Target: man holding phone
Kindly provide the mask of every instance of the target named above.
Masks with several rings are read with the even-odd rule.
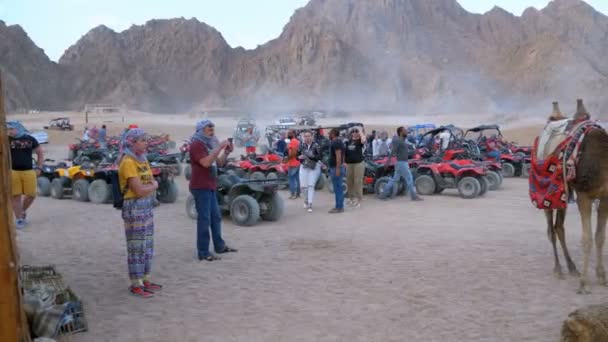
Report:
[[[197,122],[196,131],[191,140],[190,155],[192,170],[192,176],[190,182],[190,190],[193,195],[198,214],[197,225],[197,251],[199,260],[213,261],[221,258],[210,253],[209,248],[210,236],[213,240],[214,248],[217,254],[237,252],[237,250],[228,246],[222,238],[221,225],[221,214],[217,200],[217,187],[218,165],[223,166],[233,149],[231,138],[220,143],[215,134],[214,125],[209,119]]]

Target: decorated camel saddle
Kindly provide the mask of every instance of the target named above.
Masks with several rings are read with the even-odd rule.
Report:
[[[569,185],[576,177],[576,167],[580,154],[581,145],[587,133],[594,129],[603,129],[598,122],[590,120],[590,115],[583,103],[583,99],[577,99],[577,110],[572,119],[568,119],[561,113],[558,102],[553,102],[553,113],[548,117],[548,122],[540,136],[535,139],[532,154],[529,181],[529,195],[534,206],[539,209],[565,209],[573,194],[569,189]]]
[[[531,166],[529,180],[529,195],[534,206],[539,209],[567,209],[569,194],[568,183],[574,180],[576,176],[576,167],[582,142],[587,133],[592,129],[603,128],[595,121],[587,120],[581,121],[565,119],[550,122],[546,125],[541,135],[535,139],[532,153]]]

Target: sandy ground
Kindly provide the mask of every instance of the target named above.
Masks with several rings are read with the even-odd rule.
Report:
[[[278,223],[263,223],[251,228],[235,227],[227,217],[223,222],[225,239],[240,251],[214,263],[195,261],[195,223],[185,215],[186,181],[180,177],[180,200],[172,205],[163,205],[156,210],[156,251],[154,271],[155,280],[165,285],[165,290],[149,301],[128,295],[125,239],[119,212],[109,206],[46,198],[37,200],[29,214],[31,225],[17,235],[23,264],[56,264],[76,293],[84,300],[91,331],[73,336],[72,341],[457,341],[558,341],[561,324],[570,312],[584,305],[603,302],[608,290],[595,285],[591,295],[581,296],[575,293],[578,283],[576,278],[556,279],[552,273],[552,254],[542,214],[530,205],[527,194],[527,182],[523,179],[506,180],[502,189],[475,200],[462,200],[452,190],[416,204],[403,197],[384,203],[368,196],[361,208],[336,216],[326,214],[332,205],[332,197],[325,190],[318,193],[314,214],[305,213],[300,202],[287,202],[285,217]],[[196,118],[184,116],[171,121],[162,116],[145,116],[144,128],[163,131],[185,138]],[[581,264],[579,215],[572,206],[567,221],[567,235],[575,262]],[[65,153],[63,144],[72,139],[69,133],[53,133],[50,153]],[[223,124],[219,132],[230,132],[234,120],[217,120]]]

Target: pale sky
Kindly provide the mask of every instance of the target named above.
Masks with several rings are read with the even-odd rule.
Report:
[[[134,24],[140,25],[151,19],[182,17],[188,18],[195,17],[219,30],[232,47],[241,46],[251,49],[277,37],[295,10],[305,5],[309,0],[125,0],[105,0],[101,1],[81,0],[0,0],[0,19],[10,25],[15,24],[21,25],[37,45],[43,49],[52,60],[57,61],[65,50],[93,27],[103,24],[117,31],[125,30]],[[521,14],[525,8],[532,6],[539,9],[544,7],[550,0],[458,0],[461,5],[470,12],[483,13],[497,5],[517,15]],[[585,0],[602,13],[608,14],[608,0]]]

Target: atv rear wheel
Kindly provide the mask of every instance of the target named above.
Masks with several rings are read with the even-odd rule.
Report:
[[[97,179],[90,184],[88,188],[88,193],[89,199],[92,203],[97,204],[102,204],[109,203],[111,199],[111,194],[112,190],[110,185],[108,185],[106,181],[102,179]]]
[[[73,160],[76,156],[76,151],[74,150],[69,150],[68,156],[68,160]]]
[[[325,188],[327,181],[327,180],[326,176],[322,173],[321,173],[318,178],[316,183],[315,184],[315,190],[320,191],[318,190],[322,190]]]
[[[230,206],[230,211],[231,217],[234,223],[240,226],[252,226],[256,224],[260,217],[260,207],[257,201],[252,197],[248,195],[240,195],[233,200]]]
[[[482,177],[477,180],[479,181],[481,186],[480,188],[480,192],[479,196],[482,196],[486,194],[489,190],[489,184],[490,184],[488,179],[486,175]]]
[[[416,178],[415,182],[416,190],[418,194],[427,196],[435,194],[438,188],[434,178],[428,175],[421,175]]]
[[[505,163],[503,164],[502,165],[502,175],[505,177],[510,178],[515,176],[515,168],[513,164],[509,163]]]
[[[189,164],[185,166],[183,171],[185,178],[189,181],[191,180],[192,170],[192,168],[190,164]]]
[[[42,176],[37,178],[37,194],[42,197],[46,197],[50,196],[51,192],[51,182],[48,177]]]
[[[174,180],[167,180],[160,184],[159,185],[159,191],[157,195],[157,199],[162,203],[175,203],[177,200],[179,194],[179,190],[177,185]]]
[[[70,181],[68,178],[64,177],[58,177],[60,178],[55,178],[51,183],[51,197],[55,199],[63,199],[65,196],[65,189],[69,183]]]
[[[88,189],[90,184],[88,183],[90,182],[85,179],[78,179],[73,183],[72,188],[73,199],[74,199],[80,202],[88,202],[89,200]]]
[[[187,198],[185,207],[186,213],[188,217],[194,220],[197,220],[198,216],[198,214],[194,197],[190,194]]]
[[[284,204],[283,200],[278,193],[273,193],[272,195],[268,195],[263,197],[260,201],[260,207],[261,211],[260,215],[263,220],[268,221],[274,222],[279,220],[283,216],[284,208]]]
[[[499,173],[498,173],[494,171],[488,171],[487,174],[487,179],[489,183],[489,189],[490,191],[494,191],[498,190],[501,186],[502,182],[502,178]]]
[[[391,188],[389,193],[387,188],[387,184],[391,181],[391,177],[382,177],[378,179],[374,185],[374,190],[376,197],[380,198],[384,197],[388,195],[388,197],[393,197],[397,195],[399,189],[398,188],[398,184],[393,183],[392,190]]]
[[[467,199],[471,199],[479,196],[481,191],[481,184],[476,178],[472,177],[463,177],[458,183],[457,187],[461,197]]]

